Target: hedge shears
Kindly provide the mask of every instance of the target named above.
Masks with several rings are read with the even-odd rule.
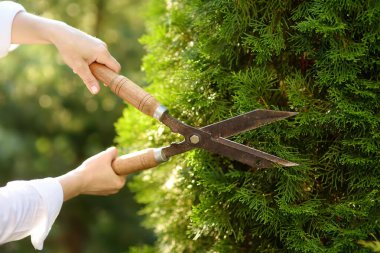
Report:
[[[141,112],[158,120],[169,128],[173,133],[177,133],[183,136],[184,140],[180,142],[173,143],[168,146],[159,148],[150,148],[117,157],[113,162],[112,166],[115,172],[120,175],[126,175],[138,171],[152,168],[174,156],[196,148],[200,148],[208,151],[248,165],[255,168],[269,168],[277,165],[287,167],[299,165],[294,163],[264,152],[232,141],[227,139],[228,137],[269,124],[273,122],[293,116],[297,114],[296,112],[280,111],[262,109],[258,109],[200,128],[196,128],[188,125],[170,115],[168,109],[162,105],[150,94],[130,80],[126,77],[118,74],[101,64],[93,63],[90,68],[95,77],[102,82],[108,87],[118,96]]]

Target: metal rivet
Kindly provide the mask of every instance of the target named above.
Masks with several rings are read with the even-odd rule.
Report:
[[[195,144],[199,143],[200,139],[200,137],[196,135],[192,135],[189,139],[191,140],[189,141],[193,144]]]

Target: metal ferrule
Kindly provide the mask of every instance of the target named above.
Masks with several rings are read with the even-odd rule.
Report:
[[[156,109],[153,114],[154,115],[152,116],[158,120],[160,120],[162,116],[167,110],[168,109],[164,106],[163,105],[159,105]]]
[[[154,151],[154,157],[156,161],[156,162],[161,163],[166,161],[169,159],[164,155],[163,151],[162,153],[163,148],[155,148]]]

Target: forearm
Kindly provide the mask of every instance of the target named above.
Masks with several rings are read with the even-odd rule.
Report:
[[[15,17],[12,26],[12,31],[11,40],[13,44],[48,44],[53,43],[56,36],[57,31],[68,25],[66,25],[62,22],[41,17],[25,12],[19,12]]]
[[[99,39],[89,35],[75,28],[70,26],[63,22],[41,17],[25,12],[21,5],[13,3],[6,5],[7,9],[3,9],[1,13],[1,0],[0,3],[0,14],[5,13],[10,14],[5,18],[0,15],[0,21],[4,23],[7,29],[3,29],[6,36],[0,36],[0,58],[7,54],[11,44],[54,44],[61,55],[63,60],[68,66],[72,68],[73,72],[79,75],[90,91],[94,94],[98,93],[100,88],[98,82],[89,69],[89,65],[94,62],[97,62],[105,65],[109,68],[116,72],[120,72],[120,65],[107,49],[107,45]]]
[[[64,201],[66,201],[75,197],[81,194],[83,186],[84,178],[76,171],[72,171],[64,175],[57,177],[57,179],[61,185],[62,187],[63,193],[63,197]]]

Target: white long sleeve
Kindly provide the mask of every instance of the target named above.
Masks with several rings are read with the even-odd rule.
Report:
[[[0,187],[0,244],[24,238],[30,235],[34,248],[41,250],[43,247],[43,243],[47,236],[53,224],[61,209],[63,201],[63,191],[60,183],[54,178],[47,178],[28,181],[14,181],[9,183],[4,187]]]
[[[43,243],[60,211],[63,201],[63,191],[61,185],[57,179],[50,178],[27,181],[14,181],[9,183],[4,187],[0,187],[0,244],[21,239],[30,236],[33,246],[40,251],[43,247]],[[0,58],[5,56],[9,52],[11,45],[11,40],[12,24],[15,16],[19,11],[26,11],[21,5],[10,1],[0,1]]]
[[[40,250],[43,248],[43,243],[60,211],[63,201],[63,191],[61,185],[57,179],[51,178],[42,179],[27,181],[14,181],[9,183],[4,187],[0,187],[0,244],[21,239],[30,236],[34,247]],[[10,1],[0,1],[0,58],[4,56],[9,52],[11,45],[11,36],[13,19],[18,12],[26,10],[21,5]]]
[[[25,11],[25,10],[22,5],[19,4],[14,2],[8,1],[0,1],[0,58],[3,57],[8,54],[9,51],[11,46],[11,36],[12,26],[13,20],[16,14],[21,11]]]

